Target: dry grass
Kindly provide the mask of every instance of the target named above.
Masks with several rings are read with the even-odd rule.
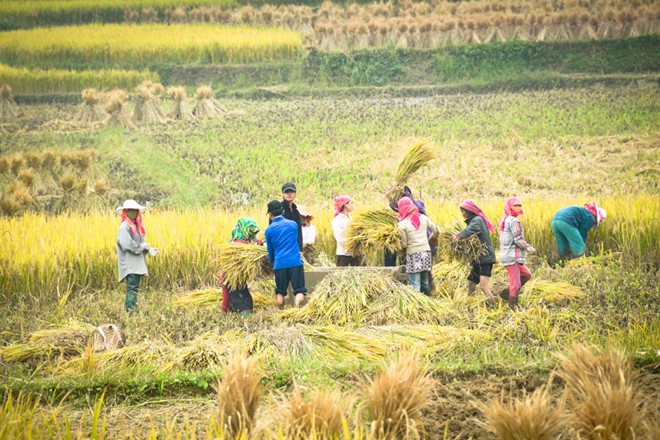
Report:
[[[12,88],[7,84],[3,84],[0,88],[0,119],[5,119],[15,117],[18,113],[16,109],[16,104],[14,100],[12,92]]]
[[[87,123],[102,122],[107,116],[100,104],[102,96],[96,89],[88,88],[82,91],[83,106],[74,118],[74,122]]]
[[[593,440],[607,440],[611,439],[630,440],[641,438],[643,411],[641,394],[632,387],[633,375],[631,361],[619,350],[612,348],[596,350],[580,345],[574,345],[567,354],[558,356],[560,363],[556,374],[566,382],[565,392],[570,415],[569,422],[581,438]]]
[[[40,330],[32,333],[27,342],[14,344],[0,348],[0,357],[7,362],[15,362],[38,358],[49,358],[53,356],[67,356],[80,355],[84,350],[88,340],[92,333],[95,327],[85,324],[73,322],[66,325]]]
[[[186,102],[186,92],[185,87],[169,87],[167,91],[169,97],[173,102],[172,108],[168,114],[168,118],[175,120],[192,120],[196,119]]]
[[[133,128],[135,127],[130,118],[126,104],[128,97],[127,93],[123,90],[117,89],[107,93],[107,100],[105,106],[105,111],[109,114],[105,124],[116,126],[116,124],[125,128]]]
[[[227,109],[222,106],[214,97],[214,93],[212,88],[208,86],[202,86],[197,89],[195,96],[197,103],[192,112],[193,115],[200,118],[212,118],[227,113]]]
[[[216,387],[218,408],[217,420],[219,424],[231,438],[237,438],[249,435],[254,425],[256,412],[263,393],[261,381],[263,375],[259,370],[254,359],[236,356],[223,365],[222,376]]]
[[[525,293],[521,298],[523,305],[539,304],[564,305],[570,302],[584,297],[585,293],[582,289],[567,282],[556,282],[533,279],[525,285]]]
[[[150,81],[146,81],[137,87],[135,91],[136,99],[136,103],[133,116],[133,120],[136,122],[157,123],[166,123],[166,118],[160,107],[160,96],[163,86]]]
[[[417,361],[412,355],[404,353],[383,372],[364,386],[364,396],[363,407],[370,421],[370,433],[373,438],[390,440],[409,438],[420,438],[425,434],[422,416],[422,411],[429,405],[434,381],[426,369],[420,368]]]

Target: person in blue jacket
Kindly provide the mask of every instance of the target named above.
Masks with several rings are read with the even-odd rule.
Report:
[[[265,236],[269,259],[273,266],[275,281],[275,290],[278,307],[283,308],[288,286],[290,283],[295,296],[293,304],[297,307],[302,305],[307,291],[305,284],[304,270],[300,247],[298,241],[298,224],[294,221],[283,218],[283,208],[281,202],[275,200],[268,203],[268,212],[271,222],[265,232]]]
[[[596,205],[596,201],[582,206],[570,206],[562,208],[554,214],[552,224],[552,228],[556,241],[560,259],[569,259],[582,257],[585,253],[587,236],[590,229],[595,228],[606,218],[606,211]]]

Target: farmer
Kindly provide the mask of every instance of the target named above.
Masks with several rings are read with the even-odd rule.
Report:
[[[336,250],[336,266],[361,266],[361,257],[355,256],[345,247],[347,239],[346,235],[346,231],[351,220],[350,212],[353,212],[354,208],[351,198],[346,195],[339,195],[334,200],[334,216],[332,223],[333,234],[337,243]]]
[[[522,204],[519,198],[515,197],[509,197],[506,202],[504,209],[504,213],[500,225],[500,264],[505,267],[508,273],[509,287],[501,292],[500,296],[509,302],[509,306],[514,310],[518,305],[518,298],[521,288],[531,277],[531,273],[525,265],[527,252],[534,253],[535,249],[525,241],[523,228],[518,218],[523,213]]]
[[[302,221],[300,213],[297,206],[294,202],[296,195],[296,186],[292,183],[288,182],[282,185],[282,189],[283,201],[282,200],[283,218],[294,221],[297,225],[298,231],[297,239],[299,247],[302,251],[303,247],[302,228]]]
[[[415,290],[420,291],[427,295],[431,294],[430,281],[430,274],[432,266],[432,258],[431,251],[427,235],[427,229],[432,230],[432,236],[435,237],[439,234],[439,228],[425,215],[420,213],[418,208],[410,197],[404,197],[399,200],[397,205],[398,211],[398,227],[400,232],[402,245],[406,250],[406,271],[409,283]]]
[[[224,314],[230,311],[238,312],[242,317],[246,317],[253,313],[253,300],[247,285],[232,287],[222,282],[222,303],[221,308]],[[258,241],[256,237],[260,229],[254,219],[250,218],[239,218],[231,234],[230,242],[241,244],[264,244]],[[222,275],[220,281],[224,281]]]
[[[302,241],[303,245],[302,250],[303,258],[311,264],[315,264],[318,257],[318,249],[314,246],[316,237],[316,227],[311,223],[314,217],[310,212],[308,212],[304,206],[298,204],[297,208],[301,217]]]
[[[117,249],[119,283],[126,279],[126,287],[125,308],[127,312],[137,312],[137,304],[139,284],[142,276],[148,276],[145,257],[147,253],[152,256],[158,255],[158,249],[150,247],[146,242],[146,233],[142,221],[142,213],[146,208],[140,205],[134,200],[129,199],[116,209],[116,213],[121,216],[121,223],[118,230]]]
[[[585,252],[585,244],[589,230],[598,226],[606,217],[606,211],[596,205],[596,201],[582,206],[570,206],[562,208],[556,212],[553,218],[552,225],[553,232],[556,240],[559,256],[561,260],[582,257]]]
[[[265,232],[266,242],[268,250],[269,259],[273,264],[275,280],[275,290],[278,307],[283,308],[288,286],[290,283],[295,294],[294,305],[297,307],[301,306],[306,293],[303,263],[298,242],[298,228],[295,222],[283,217],[282,203],[278,201],[270,201],[267,206],[268,213],[271,223]]]
[[[496,261],[496,257],[490,237],[490,232],[495,232],[494,226],[484,212],[479,208],[474,200],[469,199],[462,202],[460,206],[460,210],[468,226],[456,235],[456,239],[466,239],[472,235],[476,235],[483,246],[485,246],[487,253],[476,260],[472,262],[470,274],[468,276],[468,291],[470,295],[474,294],[477,284],[480,284],[481,289],[486,296],[488,301],[493,301],[497,298],[491,292],[489,285],[493,265]]]

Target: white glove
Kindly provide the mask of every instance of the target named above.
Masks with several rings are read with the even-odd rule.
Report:
[[[154,256],[158,255],[159,251],[159,249],[157,248],[152,248],[154,247],[150,248],[149,249],[148,251],[149,255]]]

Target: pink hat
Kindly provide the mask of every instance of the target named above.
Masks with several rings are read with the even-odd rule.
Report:
[[[591,201],[593,202],[583,205],[594,217],[595,221],[594,227],[596,227],[607,217],[606,211],[602,208],[598,207],[595,201]]]

